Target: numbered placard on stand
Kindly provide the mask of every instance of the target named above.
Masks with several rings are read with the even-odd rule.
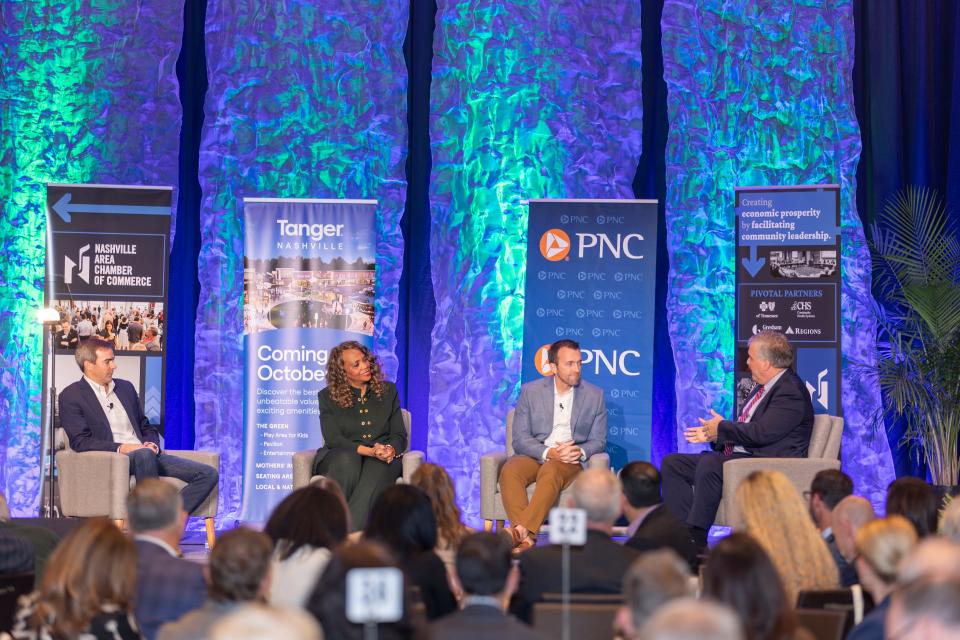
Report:
[[[580,546],[586,544],[586,513],[583,509],[563,508],[554,508],[550,510],[549,521],[549,540],[551,544],[563,544]]]
[[[402,618],[403,610],[403,574],[398,568],[364,568],[352,569],[347,573],[346,590],[346,618],[354,623],[363,624],[396,622]]]

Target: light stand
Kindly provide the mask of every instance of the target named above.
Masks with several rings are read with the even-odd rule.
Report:
[[[47,336],[48,352],[50,360],[50,383],[48,389],[48,397],[46,417],[46,427],[44,431],[47,440],[48,464],[47,474],[48,488],[46,492],[46,499],[42,507],[43,517],[50,518],[58,518],[59,514],[56,507],[55,492],[55,477],[54,460],[56,452],[55,431],[55,404],[57,400],[56,379],[55,375],[56,365],[56,360],[54,334],[60,319],[59,313],[55,309],[49,308],[43,308],[38,311],[37,318],[44,326]]]

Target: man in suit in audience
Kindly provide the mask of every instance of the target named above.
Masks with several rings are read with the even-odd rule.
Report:
[[[856,532],[867,522],[877,517],[870,502],[863,497],[851,495],[841,499],[832,511],[832,529],[838,550],[847,562],[852,565],[857,554],[855,548],[855,540]]]
[[[636,550],[619,544],[611,539],[614,524],[621,514],[621,488],[619,479],[609,470],[589,469],[578,475],[572,486],[567,506],[586,510],[587,528],[587,540],[584,546],[570,548],[570,589],[572,593],[597,593],[620,594],[624,574],[639,554]],[[559,544],[532,548],[520,556],[520,581],[518,589],[511,602],[510,611],[523,621],[530,622],[533,604],[542,600],[544,593],[562,592],[562,548]]]
[[[660,473],[652,464],[642,461],[635,461],[624,466],[619,475],[623,489],[622,510],[629,522],[626,545],[641,551],[647,551],[665,548],[673,549],[687,563],[691,570],[698,566],[697,549],[688,528],[671,513],[662,502],[660,488],[661,480]]]
[[[841,586],[848,587],[858,582],[858,578],[855,568],[843,557],[838,548],[832,526],[833,522],[833,510],[841,500],[853,493],[853,484],[852,479],[840,470],[829,469],[818,472],[811,483],[808,495],[810,513],[829,549],[838,568]]]
[[[515,545],[523,549],[533,546],[539,528],[560,494],[573,480],[582,469],[582,464],[592,455],[603,452],[606,446],[607,416],[602,390],[581,379],[582,356],[579,344],[571,340],[559,340],[548,348],[548,362],[553,375],[524,384],[514,413],[512,442],[515,454],[504,463],[499,479],[502,499],[511,526],[506,530],[512,534]],[[528,501],[527,486],[536,483],[533,495]]]
[[[0,536],[13,536],[29,544],[31,564],[27,570],[34,573],[34,585],[38,589],[49,558],[59,543],[59,537],[52,531],[44,527],[29,524],[11,519],[8,506],[4,494],[0,491]],[[24,549],[23,545],[9,542],[7,544],[18,549]],[[0,551],[0,558],[7,557],[7,553]]]
[[[33,545],[27,540],[5,530],[0,530],[0,574],[5,575],[25,573],[32,573],[34,569],[34,552]]]
[[[791,368],[794,363],[794,351],[784,334],[773,331],[762,331],[751,338],[748,344],[747,365],[757,385],[735,421],[725,419],[715,411],[711,410],[711,418],[700,418],[700,426],[686,428],[685,437],[688,442],[710,444],[712,450],[696,454],[672,454],[664,460],[662,466],[664,501],[671,512],[689,526],[694,539],[700,549],[706,549],[708,531],[714,520],[722,497],[722,466],[725,462],[742,457],[805,457],[808,450],[814,416],[810,395],[803,381]]]
[[[147,479],[135,486],[127,500],[128,520],[138,554],[138,584],[136,604],[136,615],[144,635],[149,640],[155,638],[160,626],[181,616],[195,607],[205,599],[207,593],[201,565],[180,557],[179,545],[187,518],[179,493],[173,485],[160,479]]]
[[[178,478],[187,484],[182,491],[184,507],[189,514],[199,507],[217,484],[219,472],[210,466],[163,453],[160,448],[159,432],[143,413],[136,390],[130,382],[112,378],[116,367],[112,343],[94,337],[80,343],[75,352],[75,358],[83,374],[82,379],[68,386],[60,393],[59,402],[61,423],[68,436],[71,448],[76,451],[108,451],[128,455],[131,472],[138,482],[161,475]]]
[[[511,544],[509,538],[501,534],[480,532],[471,535],[462,540],[456,554],[456,571],[465,594],[463,609],[436,620],[431,626],[431,636],[448,640],[473,640],[477,638],[487,638],[501,640],[543,640],[543,636],[504,613],[504,606],[517,587],[518,573],[512,566]]]
[[[673,599],[695,596],[691,587],[691,575],[688,563],[671,549],[664,548],[659,550],[642,553],[626,573],[623,580],[624,604],[618,611],[615,621],[615,625],[625,640],[636,640],[640,638],[639,631],[656,610]]]

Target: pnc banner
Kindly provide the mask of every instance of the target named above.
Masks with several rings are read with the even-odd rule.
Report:
[[[810,391],[815,412],[842,416],[842,407],[839,396],[841,368],[840,329],[840,194],[838,184],[782,187],[739,187],[735,189],[737,226],[736,327],[737,353],[735,379],[735,414],[739,414],[754,385],[746,364],[747,341],[760,330],[775,330],[784,333],[796,349],[796,370]]]
[[[292,490],[292,457],[295,452],[322,446],[317,393],[324,387],[328,352],[342,341],[354,340],[372,347],[374,317],[376,229],[375,222],[377,200],[253,199],[244,199],[244,248],[243,297],[245,381],[242,521],[265,522],[275,505]]]
[[[568,337],[580,343],[583,361],[583,378],[604,390],[608,416],[607,448],[614,468],[619,469],[631,459],[650,459],[654,312],[656,278],[657,200],[530,200],[529,215],[522,365],[523,383],[549,373],[547,349],[554,341]]]

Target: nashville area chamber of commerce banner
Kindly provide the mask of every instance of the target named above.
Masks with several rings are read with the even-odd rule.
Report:
[[[245,365],[243,487],[242,521],[265,522],[275,505],[292,490],[292,456],[296,452],[322,446],[317,393],[324,387],[328,352],[342,341],[354,340],[371,347],[374,325],[376,225],[376,200],[256,199],[244,199],[244,353]]]
[[[657,200],[530,200],[529,215],[522,368],[523,383],[548,374],[547,348],[556,340],[568,338],[579,342],[582,351],[584,379],[604,389],[608,418],[607,449],[616,470],[632,459],[650,459],[654,315],[657,251]]]

